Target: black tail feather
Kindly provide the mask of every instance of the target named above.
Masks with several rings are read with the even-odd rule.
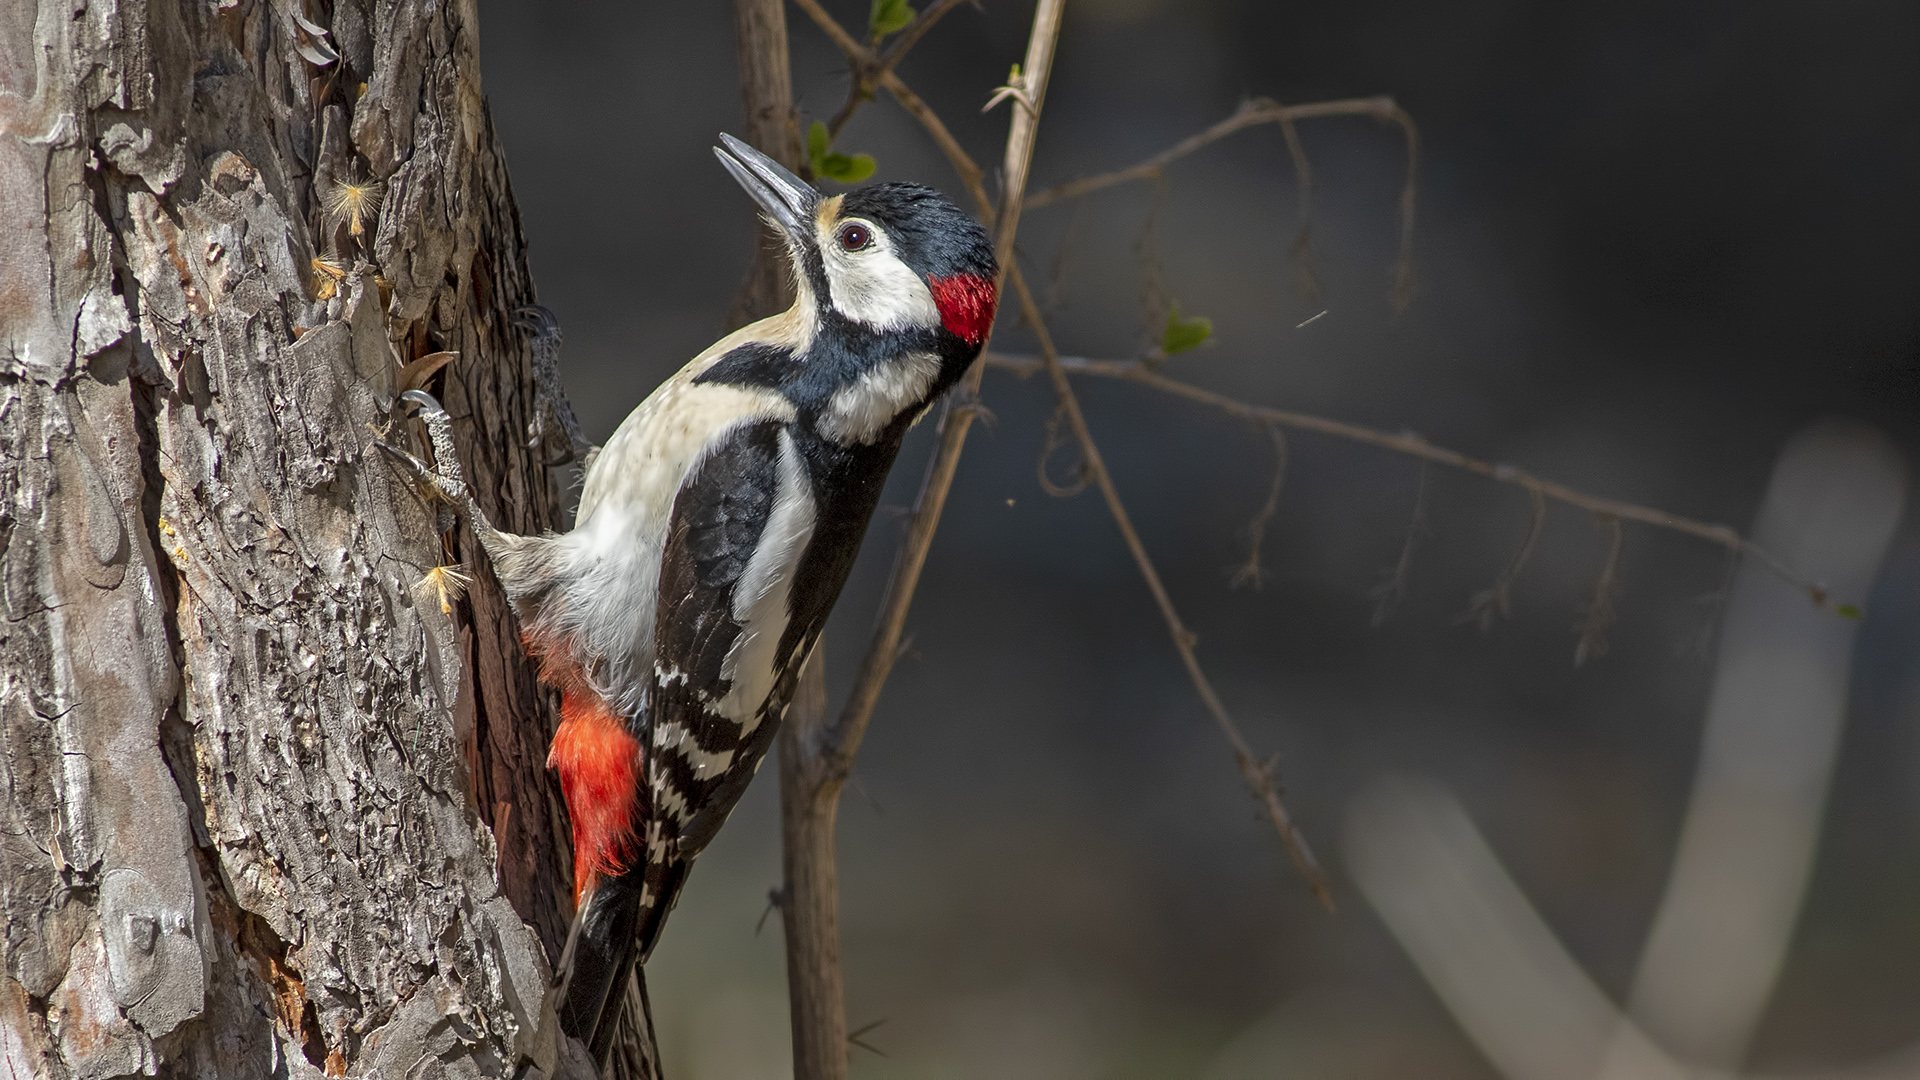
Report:
[[[595,1044],[609,1002],[618,1003],[624,983],[633,966],[643,887],[639,872],[601,881],[582,903],[561,959],[557,1011],[562,1030],[588,1044],[597,1060],[604,1058]]]
[[[651,951],[686,879],[688,864],[677,859],[662,867],[650,867],[600,881],[584,901],[572,927],[560,961],[556,1011],[563,1031],[585,1043],[596,1064],[605,1071],[618,1061],[634,1058],[619,1075],[657,1075],[657,1062],[652,1062],[652,1022],[639,969]],[[642,907],[648,877],[653,877],[652,892],[660,900]],[[649,1059],[654,1073],[635,1073],[639,1058]],[[646,1029],[638,1035],[628,1029],[639,1023]],[[630,1045],[637,1039],[647,1044],[643,1049]]]

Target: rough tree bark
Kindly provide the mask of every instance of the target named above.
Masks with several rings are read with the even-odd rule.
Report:
[[[470,535],[438,536],[434,509],[367,445],[421,356],[458,352],[431,380],[460,427],[466,472],[497,524],[533,532],[554,520],[555,491],[526,435],[535,401],[525,338],[510,315],[533,299],[518,216],[481,91],[473,0],[262,0],[14,2],[0,4],[0,281],[0,797],[0,1077],[495,1076],[555,1061],[540,1007],[570,908],[568,829],[543,765],[553,710],[521,655],[503,597],[482,566],[463,599],[418,587],[424,573],[473,549]],[[327,212],[323,198],[365,178],[382,182],[384,208]]]

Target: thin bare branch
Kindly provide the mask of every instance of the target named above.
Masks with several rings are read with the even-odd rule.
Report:
[[[1385,578],[1371,593],[1375,606],[1371,621],[1375,628],[1383,626],[1404,600],[1408,589],[1414,552],[1428,529],[1427,515],[1430,486],[1430,462],[1421,460],[1415,501],[1402,547],[1394,567]]]
[[[965,151],[933,110],[890,70],[877,77],[878,85],[886,89],[906,111],[922,124],[952,165],[963,184],[974,198],[983,221],[991,227],[995,224],[996,210],[983,185],[984,172]],[[828,14],[818,0],[794,0],[795,4],[822,30],[856,67],[863,65],[878,68],[879,63],[872,51],[855,39]]]
[[[829,762],[829,775],[845,778],[885,682],[897,658],[906,617],[964,447],[967,431],[978,410],[976,403],[985,365],[977,362],[953,394],[942,421],[941,437],[896,561],[872,640],[858,672],[852,692],[837,721],[822,731],[818,749]],[[1001,270],[1001,290],[1013,265],[1014,242],[1037,130],[1039,106],[1043,103],[1060,26],[1064,0],[1040,0],[1022,68],[1035,109],[1012,112],[1004,164],[1005,201],[996,215],[980,182],[981,172],[928,108],[889,72],[881,83],[924,124],[950,158],[995,230],[995,248]],[[859,46],[820,9],[817,0],[796,0],[828,33],[851,58]]]
[[[1592,495],[1509,465],[1484,461],[1432,444],[1414,433],[1393,434],[1321,416],[1257,405],[1162,375],[1138,361],[1093,360],[1079,357],[1061,357],[1061,367],[1071,374],[1127,380],[1251,421],[1313,432],[1407,454],[1542,494],[1545,498],[1600,515],[1657,527],[1702,539],[1751,556],[1782,580],[1805,592],[1816,606],[1832,608],[1825,586],[1793,570],[1777,557],[1728,526],[1706,523],[1657,509]],[[985,357],[988,365],[1025,376],[1047,370],[1044,358],[991,352]]]
[[[1624,532],[1620,518],[1602,515],[1599,520],[1609,537],[1608,551],[1594,585],[1594,594],[1582,621],[1574,661],[1576,667],[1583,665],[1586,660],[1600,658],[1607,650],[1606,632],[1617,617],[1614,602],[1618,586],[1618,576],[1624,540]]]
[[[1539,489],[1529,489],[1531,500],[1531,513],[1526,533],[1515,557],[1491,588],[1475,594],[1470,600],[1467,610],[1458,621],[1475,621],[1483,632],[1489,632],[1496,618],[1508,618],[1511,614],[1511,589],[1528,562],[1544,526],[1547,506],[1545,495]]]
[[[1400,125],[1406,132],[1414,132],[1413,121],[1390,96],[1344,99],[1286,107],[1268,98],[1248,99],[1229,117],[1134,166],[1060,184],[1028,196],[1025,208],[1034,209],[1131,181],[1150,178],[1174,162],[1239,131],[1265,124],[1292,123],[1306,119],[1336,116],[1366,116]],[[1410,151],[1418,145],[1409,136]],[[795,0],[804,6],[814,0]]]
[[[1298,230],[1292,250],[1296,274],[1296,284],[1302,295],[1310,304],[1318,305],[1322,297],[1322,289],[1315,269],[1312,239],[1312,216],[1314,181],[1311,162],[1305,151],[1295,124],[1291,118],[1280,120],[1279,125],[1295,171]]]
[[[855,688],[826,742],[847,770],[893,662],[907,611],[963,447],[986,364],[979,363],[967,374],[942,422],[942,442],[932,460],[880,614],[874,639],[862,664]],[[1042,0],[1023,70],[1035,110],[1015,110],[1009,141],[1005,202],[996,216],[982,183],[983,174],[929,107],[890,72],[880,83],[929,131],[981,208],[982,216],[998,227],[996,247],[1004,283],[1011,282],[1020,293],[1023,315],[1052,350],[1037,307],[1012,261],[1012,244],[1031,158],[1031,131],[1044,98],[1053,42],[1058,33],[1059,0]],[[1173,631],[1175,643],[1204,702],[1234,749],[1237,766],[1264,806],[1297,865],[1325,906],[1332,907],[1331,893],[1323,872],[1281,803],[1272,765],[1257,760],[1220,702],[1193,652],[1193,635],[1183,628],[1149,560],[1141,568]],[[816,0],[794,0],[852,60],[867,51],[834,22]],[[1114,495],[1108,502],[1141,561],[1146,555]],[[1036,59],[1043,21],[1052,22],[1044,54]],[[1029,129],[1025,151],[1016,157],[1014,145],[1024,126]],[[1075,400],[1070,411],[1079,438],[1085,427]],[[1093,447],[1088,461],[1097,479],[1105,475]],[[1057,384],[1071,394],[1062,375]],[[1083,438],[1083,451],[1092,445],[1090,438]]]
[[[871,67],[863,68],[859,59],[849,55],[852,79],[847,100],[827,125],[831,137],[837,139],[854,114],[866,102],[871,100],[875,89],[934,24],[965,0],[936,0],[910,24],[892,37],[885,50],[873,59]],[[869,48],[866,55],[873,56]]]
[[[1025,207],[1034,209],[1132,181],[1160,176],[1168,165],[1234,133],[1263,124],[1280,124],[1301,181],[1304,209],[1312,175],[1293,124],[1304,119],[1337,116],[1367,116],[1400,126],[1404,136],[1407,156],[1407,170],[1399,201],[1400,243],[1392,275],[1392,297],[1395,313],[1404,310],[1412,289],[1412,243],[1416,202],[1419,146],[1418,131],[1412,119],[1389,95],[1286,106],[1267,98],[1249,99],[1231,116],[1134,166],[1057,185],[1027,197]]]
[[[1231,586],[1237,588],[1243,585],[1251,585],[1257,592],[1263,584],[1266,574],[1261,561],[1263,543],[1267,527],[1277,513],[1289,459],[1289,448],[1284,431],[1278,425],[1268,424],[1264,427],[1274,443],[1276,458],[1274,475],[1265,501],[1261,509],[1248,526],[1249,552],[1247,560],[1232,577]]]
[[[1045,366],[1083,456],[1083,467],[1100,491],[1143,580],[1151,593],[1198,695],[1232,749],[1235,761],[1247,785],[1262,803],[1295,864],[1322,904],[1330,910],[1334,907],[1330,886],[1311,849],[1281,802],[1274,762],[1259,760],[1218,695],[1195,654],[1196,636],[1186,628],[1133,524],[1088,427],[1061,360],[1031,292],[1015,266],[1008,276],[1018,295],[1023,312],[1040,345]]]

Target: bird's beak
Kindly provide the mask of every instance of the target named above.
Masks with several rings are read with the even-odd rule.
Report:
[[[719,137],[722,145],[713,148],[716,156],[731,175],[788,234],[795,243],[813,244],[813,216],[821,196],[815,189],[773,160],[739,139],[723,133]]]

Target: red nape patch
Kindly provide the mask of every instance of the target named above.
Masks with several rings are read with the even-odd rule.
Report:
[[[976,347],[984,342],[993,324],[997,300],[995,286],[992,281],[975,275],[962,273],[945,278],[929,275],[928,282],[945,327],[952,333]]]
[[[641,745],[628,731],[621,717],[590,691],[575,688],[563,692],[560,723],[551,744],[548,767],[557,770],[572,822],[575,866],[574,877],[576,904],[591,888],[598,877],[625,871],[638,848],[633,814],[641,763]]]

